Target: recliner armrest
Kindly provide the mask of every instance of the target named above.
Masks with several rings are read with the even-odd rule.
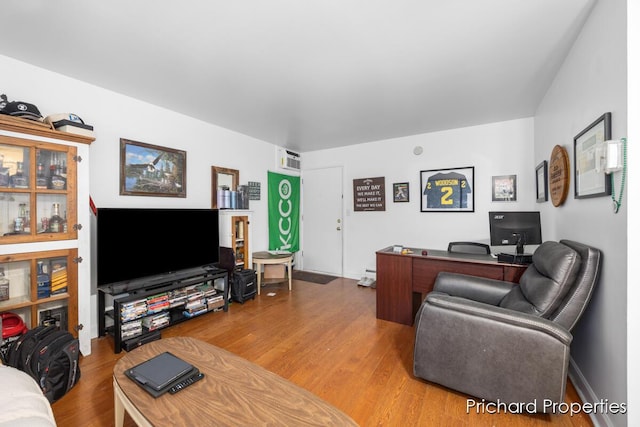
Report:
[[[447,295],[435,291],[428,294],[424,303],[444,309],[455,311],[464,315],[468,315],[467,319],[474,318],[480,318],[489,319],[495,321],[494,326],[495,330],[500,329],[499,324],[513,326],[528,330],[541,332],[556,340],[564,345],[569,346],[573,338],[570,332],[563,327],[552,321],[533,315],[499,307],[494,306],[480,302],[458,297]]]
[[[515,285],[515,283],[456,273],[442,272],[437,275],[434,285],[434,291],[450,295],[469,299],[493,305],[498,305],[503,298]]]

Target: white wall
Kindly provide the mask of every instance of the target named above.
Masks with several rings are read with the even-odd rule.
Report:
[[[631,409],[628,415],[628,425],[635,426],[640,425],[640,366],[637,362],[640,358],[640,336],[637,331],[640,324],[640,312],[637,308],[637,303],[640,299],[640,290],[635,279],[634,284],[627,283],[627,375],[628,381],[627,394],[628,404]],[[627,69],[628,83],[628,117],[640,117],[640,27],[636,24],[640,19],[640,2],[628,2],[627,21],[627,51],[628,65]],[[640,246],[637,239],[640,234],[640,225],[637,220],[640,209],[640,191],[628,192],[628,213],[627,220],[629,236],[634,236],[628,241],[627,266],[627,277],[636,278],[640,276],[640,263],[629,261],[640,259]],[[628,158],[629,169],[635,171],[640,170],[640,151],[634,142],[640,141],[640,120],[629,120],[628,125],[628,134],[630,143]],[[628,179],[628,188],[640,189],[640,173],[631,173]]]
[[[411,247],[446,249],[448,241],[465,240],[489,242],[488,211],[493,210],[536,210],[535,195],[535,165],[533,161],[533,119],[529,118],[380,141],[339,148],[303,153],[303,170],[340,165],[344,168],[344,276],[360,279],[366,267],[375,270],[375,251],[390,245],[399,244]],[[474,166],[475,184],[475,212],[444,213],[438,212],[420,212],[420,171]],[[353,212],[353,179],[385,176],[386,194],[386,210],[382,212]],[[517,174],[517,202],[492,202],[491,194],[492,176]],[[410,203],[393,203],[392,183],[409,181]],[[416,157],[412,151],[417,146],[423,147],[424,153]]]
[[[261,200],[249,202],[252,213],[252,247],[253,251],[266,250],[268,245],[266,188],[267,184],[267,171],[275,168],[275,146],[271,144],[190,118],[137,100],[5,57],[0,55],[0,80],[3,86],[0,90],[11,100],[20,100],[36,104],[43,115],[65,112],[77,113],[86,123],[94,125],[96,140],[90,145],[90,193],[97,207],[160,207],[209,208],[211,204],[211,165],[239,169],[241,185],[254,180],[261,183]],[[119,178],[120,138],[128,139],[187,151],[187,198],[175,198],[119,196]],[[91,326],[92,336],[97,336],[96,290],[95,283],[79,283],[79,287],[91,288],[92,300],[79,303],[92,305]],[[194,238],[198,238],[198,230],[185,229],[183,224],[177,224],[175,228],[167,231],[193,233]]]
[[[613,214],[611,197],[578,200],[573,198],[573,178],[569,196],[563,207],[554,208],[550,202],[542,206],[543,227],[551,239],[570,238],[599,248],[605,253],[600,282],[582,319],[575,329],[571,353],[576,370],[572,374],[583,394],[583,399],[587,401],[607,399],[611,402],[626,402],[626,353],[627,319],[626,307],[627,293],[627,204],[625,199],[619,213]],[[570,170],[574,171],[573,152],[573,137],[605,112],[612,112],[612,138],[627,137],[626,15],[625,2],[617,0],[602,0],[596,4],[588,20],[538,109],[535,118],[535,161],[549,158],[553,146],[559,144],[567,148],[572,159]],[[598,422],[621,426],[626,425],[626,415],[597,415]],[[620,191],[618,172],[616,194]]]

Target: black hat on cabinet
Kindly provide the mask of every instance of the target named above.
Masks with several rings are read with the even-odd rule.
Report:
[[[28,103],[20,101],[15,101],[9,102],[3,101],[7,103],[0,111],[1,113],[17,117],[25,118],[38,121],[42,121],[43,119],[41,114],[37,107],[33,104]]]

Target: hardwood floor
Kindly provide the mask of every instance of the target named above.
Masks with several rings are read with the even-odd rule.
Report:
[[[260,296],[243,304],[233,303],[227,312],[211,313],[163,330],[162,337],[192,336],[228,350],[277,374],[310,391],[348,414],[362,426],[592,426],[588,415],[528,415],[467,413],[467,396],[416,378],[412,375],[413,327],[375,319],[375,290],[358,287],[353,279],[337,279],[325,286],[294,280],[293,291],[289,294],[285,284],[267,285]],[[75,388],[52,406],[58,426],[112,426],[114,421],[112,378],[113,365],[125,352],[114,354],[112,338],[104,337],[92,341],[92,354],[80,360],[82,376]],[[580,401],[569,382],[566,402]],[[124,426],[136,425],[127,415]],[[215,420],[203,420],[203,425],[215,425]]]

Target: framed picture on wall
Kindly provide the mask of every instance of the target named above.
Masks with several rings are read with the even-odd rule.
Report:
[[[492,201],[517,201],[517,179],[516,175],[505,175],[501,176],[492,176]]]
[[[574,168],[575,198],[577,199],[604,196],[611,194],[611,182],[608,176],[600,166],[600,155],[598,151],[605,141],[611,139],[611,113],[607,112],[574,137]]]
[[[393,183],[393,199],[394,203],[397,202],[409,202],[409,182],[403,183]]]
[[[369,178],[353,179],[353,189],[354,211],[386,211],[385,181],[385,177],[377,177],[373,178]]]
[[[548,169],[548,165],[546,159],[536,167],[536,202],[541,203],[548,201],[548,183],[547,179]]]
[[[177,150],[120,138],[120,195],[154,196],[186,198],[186,151]]]
[[[459,168],[424,170],[420,172],[420,176],[421,212],[474,212],[474,167],[461,167]]]

